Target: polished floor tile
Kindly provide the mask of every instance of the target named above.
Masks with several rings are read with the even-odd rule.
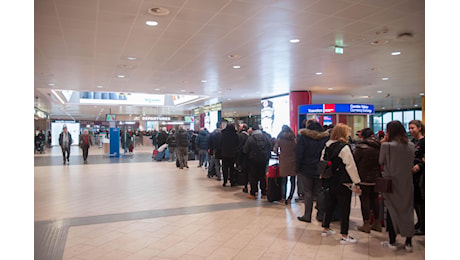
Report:
[[[350,234],[359,240],[355,245],[339,245],[340,235],[321,237],[321,224],[314,220],[308,224],[295,219],[303,213],[303,204],[293,202],[289,206],[260,200],[248,200],[240,187],[222,187],[222,183],[206,177],[206,169],[197,167],[198,161],[188,161],[190,168],[181,170],[170,161],[156,162],[151,158],[152,146],[137,146],[132,155],[124,155],[120,158],[111,158],[97,147],[91,147],[87,164],[83,163],[79,147],[72,147],[70,162],[67,166],[62,164],[62,155],[59,147],[48,148],[44,154],[35,154],[34,179],[35,259],[67,259],[71,260],[96,259],[351,259],[425,259],[425,236],[414,237],[414,252],[408,253],[403,250],[403,238],[397,237],[401,248],[396,252],[381,247],[380,242],[387,239],[387,233],[372,232],[367,234],[356,231],[356,227],[362,224],[358,198],[353,198],[350,222]],[[334,222],[331,227],[338,231],[340,227],[338,222]]]

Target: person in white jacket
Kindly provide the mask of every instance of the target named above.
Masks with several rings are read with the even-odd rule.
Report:
[[[340,209],[341,234],[342,236],[340,242],[342,244],[357,243],[356,239],[348,235],[350,211],[352,192],[359,194],[361,190],[357,184],[361,182],[351,149],[348,142],[351,131],[350,127],[345,124],[339,123],[333,129],[330,136],[330,140],[326,142],[325,148],[323,149],[321,158],[326,158],[332,162],[333,175],[329,181],[330,185],[329,190],[329,198],[326,203],[326,210],[322,225],[324,229],[322,232],[322,236],[326,236],[336,234],[334,230],[330,229],[330,224],[332,217],[333,209],[338,205]]]

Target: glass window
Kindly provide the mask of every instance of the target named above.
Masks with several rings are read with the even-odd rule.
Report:
[[[382,130],[382,114],[380,113],[376,113],[373,117],[373,123],[372,128],[374,132],[375,133],[376,133],[381,130]]]
[[[387,112],[383,114],[383,131],[386,132],[386,128],[387,122],[388,124],[391,120],[392,122],[392,112]]]
[[[420,110],[416,110],[415,113],[415,119],[418,120],[422,120],[422,111]]]
[[[403,115],[401,111],[395,111],[397,112],[393,112],[393,120],[396,120],[401,122],[402,124],[403,120]]]
[[[409,122],[414,119],[414,110],[409,110],[411,111],[404,111],[403,114],[404,120],[403,124],[407,132],[408,130],[409,132]]]

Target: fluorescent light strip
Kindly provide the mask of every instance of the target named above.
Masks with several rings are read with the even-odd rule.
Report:
[[[55,91],[53,88],[51,91],[57,98],[62,104],[66,104],[65,103],[61,98]]]

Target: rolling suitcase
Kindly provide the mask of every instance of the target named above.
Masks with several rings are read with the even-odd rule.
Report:
[[[159,152],[156,154],[154,159],[156,160],[154,161],[162,161],[165,155],[165,151],[161,151],[163,152]]]
[[[279,166],[280,165],[277,164],[269,166],[267,178],[267,199],[269,202],[280,201],[282,197],[281,191],[282,177],[279,177]]]

